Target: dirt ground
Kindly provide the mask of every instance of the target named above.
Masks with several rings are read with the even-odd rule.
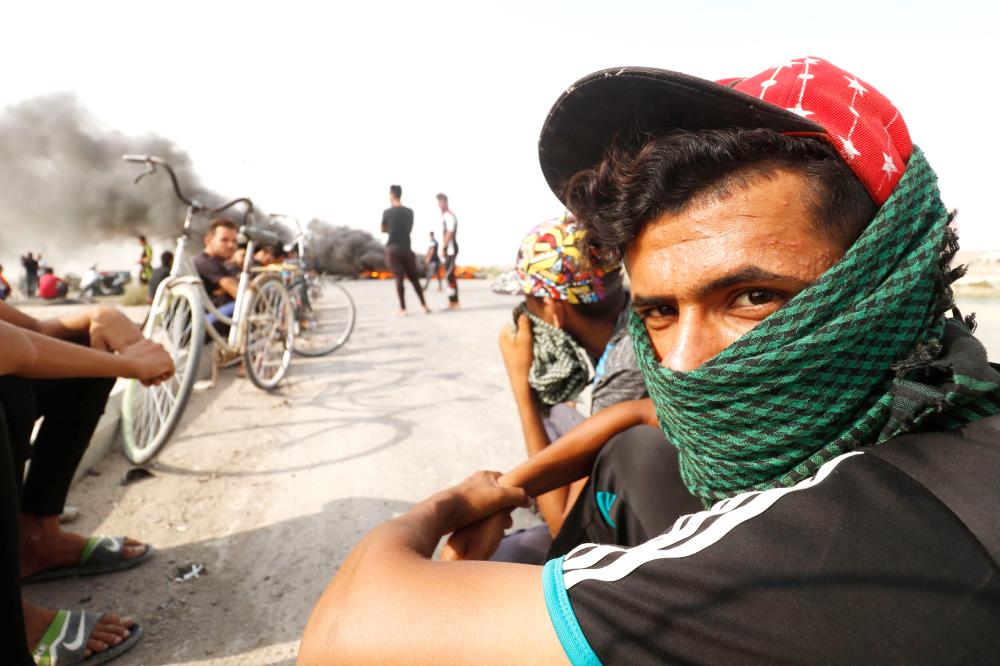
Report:
[[[475,469],[508,469],[524,456],[520,432],[496,345],[497,332],[509,318],[514,299],[489,293],[486,282],[461,282],[463,310],[444,313],[445,297],[432,288],[428,299],[435,313],[394,317],[395,296],[391,282],[357,282],[347,285],[358,305],[358,325],[348,344],[327,358],[295,360],[288,382],[273,394],[261,392],[231,369],[222,371],[217,387],[194,395],[180,429],[152,467],[155,477],[123,487],[118,483],[128,464],[118,453],[106,459],[72,489],[69,503],[82,511],[74,531],[129,535],[156,545],[156,557],[135,570],[98,578],[47,583],[26,588],[27,598],[54,607],[83,607],[131,614],[144,625],[145,638],[116,664],[291,664],[313,603],[350,549],[365,532],[441,487],[458,481]],[[201,577],[176,583],[175,570],[193,563],[206,567]]]
[[[152,468],[155,476],[122,488],[118,481],[129,466],[119,454],[111,455],[73,488],[69,503],[82,511],[73,529],[86,533],[127,534],[156,545],[156,557],[138,569],[100,578],[56,582],[27,588],[27,598],[52,606],[111,610],[135,616],[147,632],[142,642],[116,664],[292,664],[311,607],[352,546],[369,528],[407,509],[415,501],[479,468],[506,470],[521,459],[523,451],[516,414],[496,346],[497,332],[508,319],[514,299],[490,294],[485,282],[462,282],[462,311],[441,313],[446,299],[434,290],[428,296],[437,313],[397,319],[391,282],[357,282],[348,284],[359,308],[358,326],[346,347],[327,358],[295,360],[289,380],[275,393],[260,392],[230,369],[222,372],[217,387],[194,395],[180,430]],[[962,310],[978,310],[981,338],[1000,357],[1000,305],[968,302]],[[193,564],[206,567],[200,578],[175,582],[176,569]],[[31,308],[37,316],[60,311]],[[522,513],[519,524],[532,521]]]

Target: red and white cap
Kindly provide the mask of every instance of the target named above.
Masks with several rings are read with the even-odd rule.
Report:
[[[674,129],[770,128],[791,135],[818,136],[828,141],[863,183],[879,207],[884,203],[901,177],[913,148],[907,128],[896,107],[871,85],[823,59],[811,56],[781,62],[751,77],[711,81],[668,70],[631,67],[608,69],[588,75],[567,89],[549,112],[538,143],[542,170],[552,190],[561,198],[569,178],[579,171],[595,166],[614,140]]]

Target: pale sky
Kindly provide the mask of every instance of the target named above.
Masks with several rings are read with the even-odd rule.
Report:
[[[710,78],[752,75],[784,59],[815,54],[874,85],[894,102],[939,175],[946,205],[959,208],[963,249],[1000,248],[994,157],[998,153],[996,60],[997,3],[953,2],[423,2],[309,3],[286,0],[279,2],[31,2],[6,5],[0,52],[0,106],[46,93],[71,90],[105,126],[133,134],[156,132],[188,150],[205,185],[226,196],[250,195],[265,209],[359,227],[376,234],[391,182],[404,186],[404,202],[416,211],[415,248],[423,249],[427,231],[441,228],[434,193],[447,192],[460,222],[461,264],[511,264],[521,236],[536,223],[563,210],[544,182],[537,161],[536,138],[547,111],[564,88],[591,71],[623,64],[664,67]]]

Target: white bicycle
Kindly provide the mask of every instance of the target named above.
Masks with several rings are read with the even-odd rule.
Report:
[[[143,331],[144,336],[164,345],[173,358],[176,370],[171,379],[156,386],[145,386],[133,379],[126,385],[123,404],[123,449],[127,458],[135,464],[147,462],[164,446],[178,425],[192,390],[206,341],[211,340],[216,344],[216,363],[225,364],[242,360],[249,379],[262,390],[274,389],[287,373],[294,347],[295,320],[292,299],[280,276],[273,273],[251,274],[250,268],[255,245],[275,245],[279,239],[273,232],[252,227],[253,203],[249,198],[239,198],[214,208],[204,206],[184,195],[172,167],[159,157],[144,155],[124,155],[123,160],[146,164],[147,170],[135,178],[136,183],[162,166],[170,177],[176,196],[188,206],[183,229],[178,239],[169,276],[158,285]],[[192,263],[190,247],[193,215],[199,214],[216,215],[238,204],[244,204],[243,224],[239,232],[247,242],[246,257],[241,271],[232,317],[222,313],[213,303]]]

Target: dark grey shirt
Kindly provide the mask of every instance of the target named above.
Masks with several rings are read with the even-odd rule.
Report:
[[[413,227],[414,214],[410,208],[403,206],[387,208],[383,214],[382,223],[388,234],[388,238],[385,246],[405,250],[411,250],[410,234]]]
[[[642,374],[637,365],[633,347],[628,328],[630,301],[628,301],[619,316],[615,328],[602,356],[595,365],[595,375],[593,386],[591,415],[607,407],[624,401],[644,398],[648,395]]]

